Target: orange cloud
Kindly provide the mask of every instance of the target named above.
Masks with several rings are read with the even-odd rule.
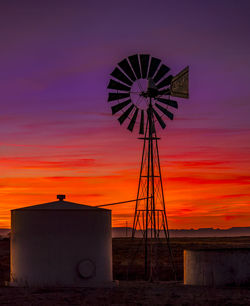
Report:
[[[37,169],[56,168],[60,169],[71,168],[87,167],[91,167],[95,166],[95,159],[83,159],[85,158],[77,159],[70,159],[58,161],[46,161],[38,159],[32,157],[28,158],[26,157],[16,157],[10,158],[6,157],[2,157],[0,160],[0,165],[3,167],[21,169]]]

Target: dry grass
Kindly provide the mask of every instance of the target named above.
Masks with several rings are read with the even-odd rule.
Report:
[[[131,238],[115,238],[113,241],[113,263],[114,279],[125,280],[142,280],[144,277],[144,246],[141,239],[135,239],[133,242]],[[175,238],[171,239],[171,246],[177,278],[179,281],[183,280],[183,249],[189,249],[212,248],[216,249],[221,248],[239,248],[250,247],[250,237],[214,237],[212,238]],[[165,240],[161,239],[159,243],[153,245],[153,255],[155,275],[154,278],[161,281],[168,281],[175,280],[173,275],[172,266],[167,245]]]

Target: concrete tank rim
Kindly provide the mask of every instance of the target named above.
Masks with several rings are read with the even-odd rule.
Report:
[[[184,249],[184,251],[195,252],[226,252],[237,251],[235,252],[240,251],[250,251],[250,247],[246,248],[242,248],[243,247],[239,248],[226,248],[210,249]]]

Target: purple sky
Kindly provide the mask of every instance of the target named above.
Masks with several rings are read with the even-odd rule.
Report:
[[[175,160],[189,162],[195,160],[225,162],[230,169],[229,177],[249,176],[250,164],[250,38],[250,1],[246,0],[233,1],[229,0],[211,1],[119,1],[0,1],[0,33],[1,37],[0,60],[0,99],[1,103],[0,124],[0,156],[2,160],[0,164],[1,177],[8,180],[1,183],[7,190],[15,178],[29,178],[49,176],[78,176],[81,172],[91,176],[100,175],[110,175],[128,170],[136,171],[140,157],[140,147],[135,134],[131,134],[113,118],[107,100],[107,84],[109,80],[109,74],[121,59],[135,53],[148,53],[159,58],[170,67],[173,74],[177,73],[186,66],[190,65],[190,100],[179,99],[179,110],[175,112],[177,120],[167,122],[167,130],[160,133],[163,138],[160,145],[163,166],[167,168],[171,156],[175,156]],[[20,190],[0,191],[1,209],[14,206],[18,194],[24,203],[25,196],[29,201],[35,200],[29,195],[36,194],[35,190],[22,191],[23,185]],[[56,169],[50,169],[46,163],[53,161],[78,161],[82,159],[94,159],[93,165],[80,164],[78,171],[66,166]],[[46,166],[27,171],[26,166],[38,160]],[[112,196],[104,195],[99,201],[113,200]],[[196,174],[199,178],[204,169],[200,168]],[[179,169],[175,174],[181,177],[184,173]],[[214,171],[214,176],[223,174]],[[133,197],[134,189],[128,197]]]

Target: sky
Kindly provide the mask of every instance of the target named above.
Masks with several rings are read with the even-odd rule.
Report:
[[[66,194],[66,200],[89,205],[95,205],[136,199],[142,144],[136,133],[131,133],[112,116],[108,96],[107,86],[111,73],[119,61],[135,53],[147,53],[159,58],[171,68],[171,73],[176,74],[189,64],[190,99],[178,99],[179,109],[174,112],[175,120],[166,122],[167,128],[159,133],[160,137],[159,146],[169,227],[173,229],[210,227],[217,228],[227,228],[235,226],[250,226],[250,78],[249,74],[250,62],[250,0],[172,1],[167,0],[146,1],[24,1],[0,1],[0,106],[0,228],[10,228],[10,209],[53,201],[59,193]],[[134,202],[112,207],[113,226],[133,225]]]

